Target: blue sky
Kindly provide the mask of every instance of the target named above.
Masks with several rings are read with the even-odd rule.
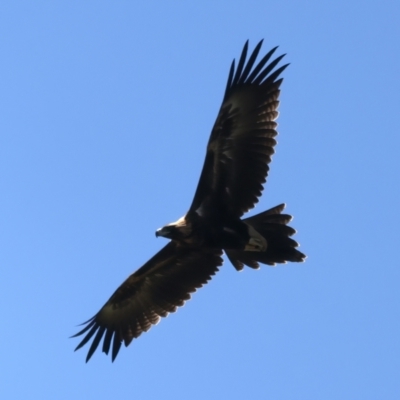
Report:
[[[398,399],[400,395],[400,272],[398,256],[399,199],[400,3],[393,1],[284,1],[278,2],[255,1],[175,2],[41,2],[3,2],[0,8],[0,100],[2,133],[0,137],[0,261],[2,276],[0,287],[2,321],[0,355],[3,362],[0,398],[82,399],[87,398],[184,399],[254,398],[259,399]],[[278,144],[265,191],[255,213],[285,202],[303,252],[309,256],[306,262],[237,273],[229,263],[180,310],[121,351],[115,363],[99,352],[85,365],[86,351],[72,352],[79,341],[67,338],[78,331],[76,325],[92,317],[121,282],[167,242],[153,234],[157,228],[180,217],[188,209],[198,181],[209,134],[220,105],[231,61],[238,57],[246,39],[253,46],[264,37],[264,52],[277,45],[291,66],[284,72],[280,111]]]

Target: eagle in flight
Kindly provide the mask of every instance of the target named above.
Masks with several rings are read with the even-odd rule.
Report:
[[[256,63],[262,44],[261,40],[247,59],[248,46],[246,42],[237,66],[232,62],[222,104],[211,133],[199,182],[190,208],[182,218],[157,230],[156,235],[170,239],[169,243],[140,268],[126,279],[94,317],[84,323],[85,327],[72,337],[85,335],[75,350],[79,349],[91,340],[90,347],[86,358],[88,362],[102,340],[102,351],[107,354],[111,351],[111,357],[114,362],[123,341],[126,347],[139,336],[190,299],[191,294],[208,282],[223,263],[223,251],[237,270],[243,269],[244,265],[257,269],[260,263],[272,265],[289,261],[302,262],[307,257],[297,249],[298,243],[291,238],[295,230],[287,225],[293,217],[281,213],[286,205],[282,204],[256,215],[242,220],[242,215],[254,207],[262,193],[275,144],[280,88],[282,81],[281,74],[289,64],[277,67],[284,54],[270,61],[277,47],[269,52]]]

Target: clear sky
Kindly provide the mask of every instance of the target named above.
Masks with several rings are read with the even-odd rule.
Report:
[[[167,2],[133,1],[4,1],[0,7],[0,122],[0,226],[1,372],[0,398],[5,399],[278,399],[400,399],[400,293],[399,230],[400,1],[239,1]],[[265,192],[254,213],[285,202],[298,232],[295,237],[308,257],[305,263],[236,272],[229,263],[177,313],[171,315],[126,348],[122,348],[114,364],[99,351],[85,364],[86,349],[72,352],[79,340],[67,338],[78,330],[77,325],[95,314],[121,282],[167,242],[155,236],[155,229],[184,215],[191,202],[203,162],[207,140],[219,108],[232,58],[238,57],[247,38],[252,47],[264,37],[263,52],[277,45],[291,66],[284,72],[280,109],[278,142]]]

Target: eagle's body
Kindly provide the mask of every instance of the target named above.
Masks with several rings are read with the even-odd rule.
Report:
[[[255,251],[265,251],[267,248],[266,240],[250,225],[238,218],[224,218],[224,214],[207,217],[195,213],[184,216],[174,223],[167,225],[156,231],[156,236],[161,236],[175,241],[186,247],[197,248],[224,249]]]
[[[248,43],[246,43],[237,67],[232,63],[223,101],[208,143],[204,165],[193,201],[187,213],[180,219],[157,230],[156,234],[172,240],[145,264],[129,277],[115,292],[99,312],[75,336],[86,334],[76,350],[93,338],[87,357],[88,361],[103,338],[102,350],[107,354],[112,346],[112,361],[116,357],[123,340],[126,346],[133,340],[190,298],[190,294],[208,282],[222,264],[223,250],[236,269],[240,270],[246,265],[252,268],[258,268],[260,263],[272,265],[289,261],[301,262],[306,256],[297,250],[298,243],[290,238],[296,231],[287,225],[292,216],[282,213],[285,205],[280,205],[252,217],[243,219],[243,215],[256,204],[263,190],[275,144],[278,99],[282,80],[279,76],[287,65],[275,69],[283,55],[268,63],[276,47],[256,63],[262,42],[257,45],[246,62]]]

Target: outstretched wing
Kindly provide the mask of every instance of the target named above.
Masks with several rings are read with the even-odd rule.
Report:
[[[246,62],[248,42],[244,46],[239,63],[235,69],[235,59],[231,67],[223,102],[214,126],[208,143],[205,161],[199,182],[190,211],[200,214],[205,213],[209,210],[214,210],[219,213],[223,212],[233,216],[240,217],[257,203],[263,189],[269,169],[268,165],[276,142],[274,138],[277,134],[275,120],[278,115],[277,109],[279,104],[278,99],[282,80],[279,76],[288,64],[282,66],[274,70],[284,55],[280,56],[271,62],[268,62],[276,49],[275,47],[257,63],[255,62],[262,44],[262,40],[256,47]]]
[[[86,358],[86,362],[90,359],[103,338],[102,351],[107,354],[112,346],[112,362],[116,357],[123,341],[127,347],[132,340],[147,331],[163,317],[174,311],[192,296],[189,295],[208,282],[222,264],[222,251],[216,250],[193,250],[177,246],[174,242],[170,242],[159,252],[143,266],[134,273],[120,286],[97,314],[85,323],[86,327],[72,337],[86,334],[75,350],[77,350],[93,339]]]

